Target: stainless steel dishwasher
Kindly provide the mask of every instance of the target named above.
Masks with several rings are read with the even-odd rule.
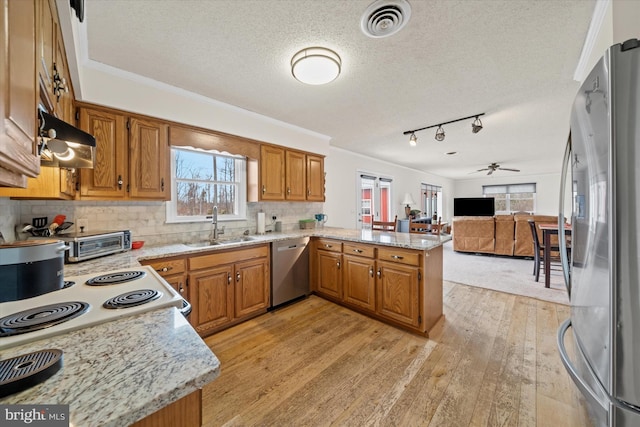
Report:
[[[309,237],[304,237],[273,242],[272,245],[271,292],[271,309],[307,295],[309,294],[309,252],[308,247]]]

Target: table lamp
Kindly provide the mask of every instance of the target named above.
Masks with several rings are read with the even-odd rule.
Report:
[[[411,204],[415,204],[415,202],[412,197],[413,196],[409,193],[405,193],[404,198],[402,202],[403,205],[407,205],[405,207],[405,211],[407,219],[409,218],[411,209]]]

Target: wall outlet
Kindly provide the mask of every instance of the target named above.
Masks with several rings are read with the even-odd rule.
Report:
[[[77,219],[76,224],[76,233],[80,233],[84,232],[85,233],[89,231],[88,228],[88,220],[85,218],[80,218],[82,219]]]
[[[274,213],[272,216],[272,221],[276,221],[277,219],[277,217]]]

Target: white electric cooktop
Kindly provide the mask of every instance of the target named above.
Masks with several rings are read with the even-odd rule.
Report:
[[[91,274],[69,277],[65,277],[65,281],[75,282],[70,287],[23,300],[0,303],[0,318],[12,317],[11,319],[0,323],[0,349],[6,348],[83,328],[160,308],[173,306],[179,309],[183,307],[183,298],[149,266],[139,267],[122,269],[96,274]],[[51,308],[41,311],[33,309],[40,307],[61,304],[66,307],[67,303],[71,306],[81,306],[85,311],[66,321],[38,330],[6,336],[17,322],[13,318],[13,314],[29,311],[25,315],[17,317],[28,322],[35,318],[55,317],[55,312],[67,309]],[[156,298],[139,305],[111,309],[103,307],[104,302],[118,296],[126,296],[125,300],[140,297],[141,293],[144,299],[149,294]],[[96,286],[87,285],[86,282],[95,277],[111,274],[120,277],[139,277],[135,279],[119,283]]]

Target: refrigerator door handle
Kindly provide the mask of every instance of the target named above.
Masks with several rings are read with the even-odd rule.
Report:
[[[558,226],[558,236],[564,236],[564,201],[567,173],[570,166],[571,154],[571,133],[569,133],[564,155],[562,167],[560,188],[559,203]],[[565,238],[559,238],[558,241],[564,281],[570,299],[571,294],[570,271]]]
[[[557,339],[557,344],[562,362],[570,376],[578,388],[586,398],[601,407],[608,412],[610,402],[604,400],[600,397],[590,387],[579,375],[569,358],[564,343],[564,337],[569,327],[571,327],[571,319],[568,319],[562,323],[558,330]],[[601,390],[602,394],[606,395],[605,391]],[[577,351],[581,351],[578,347]]]

